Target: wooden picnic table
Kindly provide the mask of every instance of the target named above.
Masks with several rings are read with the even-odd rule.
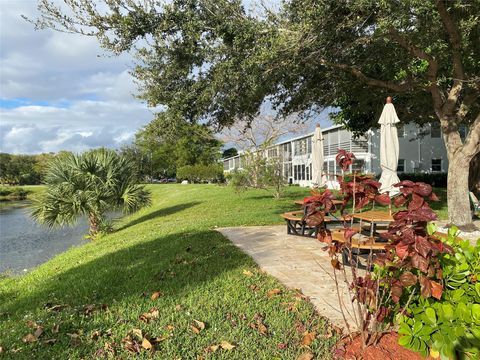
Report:
[[[332,201],[334,205],[340,205],[344,203],[342,202],[344,201],[335,199],[333,200]],[[294,203],[298,205],[299,205],[303,206],[304,204],[303,200],[296,200]]]
[[[387,225],[394,220],[390,212],[386,211],[376,210],[371,210],[365,212],[350,214],[353,219],[358,219],[360,222],[360,228],[362,228],[362,222],[366,222],[370,224],[370,237],[372,237],[376,231],[377,225]]]

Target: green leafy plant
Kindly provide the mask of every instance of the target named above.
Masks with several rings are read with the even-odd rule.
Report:
[[[137,184],[137,176],[134,164],[126,158],[119,155],[113,150],[99,149],[90,151],[77,155],[69,153],[53,159],[48,168],[46,175],[47,190],[35,202],[32,214],[33,218],[42,224],[51,227],[69,225],[75,223],[80,216],[88,216],[90,237],[95,238],[101,229],[107,211],[116,210],[122,210],[127,213],[133,212],[144,206],[150,204],[150,194],[143,185]]]
[[[475,246],[466,240],[461,240],[456,237],[457,228],[453,226],[449,229],[448,238],[443,242],[453,248],[454,252],[450,254],[444,253],[438,258],[443,272],[443,279],[444,289],[441,299],[436,301],[432,298],[426,299],[420,297],[410,304],[403,315],[399,315],[399,343],[403,346],[418,352],[425,356],[429,353],[434,356],[439,356],[443,359],[462,358],[477,359],[480,355],[480,284],[478,280],[480,276],[480,240]],[[436,232],[434,224],[429,224],[428,232]]]

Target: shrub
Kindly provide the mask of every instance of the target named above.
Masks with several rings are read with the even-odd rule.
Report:
[[[415,182],[423,182],[431,185],[435,187],[442,187],[442,188],[447,186],[447,173],[441,172],[443,173],[422,173],[419,172],[415,173],[398,173],[399,179],[402,180],[409,180]]]
[[[223,171],[223,167],[219,164],[211,164],[209,165],[197,164],[195,165],[188,165],[178,168],[177,171],[176,176],[178,180],[187,180],[192,183],[211,182],[224,182]]]
[[[27,198],[27,196],[31,191],[18,187],[1,187],[0,190],[0,196],[16,200],[22,200]]]
[[[425,299],[421,297],[410,304],[405,315],[400,316],[399,321],[400,344],[421,354],[427,356],[429,348],[431,355],[439,356],[443,359],[472,357],[470,358],[480,358],[480,281],[480,240],[475,247],[466,240],[458,240],[455,235],[458,230],[454,227],[450,227],[448,239],[444,242],[453,248],[454,254],[443,254],[439,259],[443,272],[444,291],[440,300]],[[434,227],[430,227],[430,232],[435,231]]]

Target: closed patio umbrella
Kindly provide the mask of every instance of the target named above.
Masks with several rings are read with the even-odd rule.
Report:
[[[396,113],[391,97],[388,97],[383,109],[382,113],[378,122],[381,126],[380,151],[380,163],[382,171],[381,177],[379,181],[382,184],[380,190],[381,193],[388,191],[390,195],[394,195],[398,193],[398,189],[392,186],[400,181],[397,175],[397,169],[399,154],[399,144],[396,124],[400,121]]]
[[[312,141],[312,181],[314,185],[320,187],[324,185],[323,168],[324,159],[323,138],[320,125],[321,124],[317,124]]]

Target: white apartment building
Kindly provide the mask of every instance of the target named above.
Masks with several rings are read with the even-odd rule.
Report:
[[[424,172],[446,172],[448,168],[448,163],[446,151],[439,124],[435,123],[421,128],[415,124],[402,124],[398,125],[399,147],[399,159],[397,171],[401,173]],[[379,149],[380,141],[380,133],[378,129],[368,131],[364,136],[353,138],[353,133],[338,125],[322,129],[324,144],[324,171],[330,181],[335,181],[335,174],[342,174],[337,165],[335,159],[338,149],[344,149],[355,154],[356,160],[352,166],[353,170],[377,174],[381,174]],[[268,148],[266,156],[271,157],[281,156],[283,163],[283,172],[286,179],[290,184],[297,184],[301,186],[312,186],[312,171],[311,158],[313,133],[282,141]],[[242,154],[224,160],[224,171],[229,172],[235,169],[241,169],[242,165]]]

